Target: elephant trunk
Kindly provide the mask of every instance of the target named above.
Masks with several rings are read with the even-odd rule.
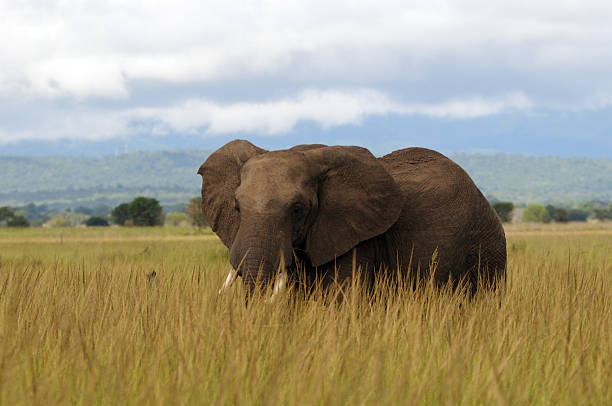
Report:
[[[230,251],[230,261],[233,267],[238,270],[247,289],[247,294],[251,295],[256,288],[264,286],[273,280],[282,263],[283,266],[289,266],[292,262],[292,254],[290,242],[286,241],[284,237],[285,233],[277,231],[273,233],[272,230],[248,230],[247,227],[241,227]]]
[[[249,292],[253,290],[257,283],[259,283],[263,285],[271,281],[274,275],[275,267],[270,263],[263,259],[263,255],[259,255],[255,251],[251,257],[249,254],[249,258],[245,261],[241,270],[244,283],[249,288]]]

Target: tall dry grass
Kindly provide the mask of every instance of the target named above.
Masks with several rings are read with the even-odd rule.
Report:
[[[327,304],[317,296],[283,295],[271,305],[259,298],[245,308],[240,284],[221,296],[216,293],[228,269],[227,252],[210,234],[196,234],[186,229],[108,229],[101,231],[13,230],[0,232],[0,403],[9,405],[38,403],[117,404],[588,404],[612,404],[612,254],[612,233],[535,233],[512,231],[508,239],[509,268],[506,292],[481,293],[469,301],[462,294],[428,288],[418,292],[405,289],[397,294],[379,285],[379,300],[370,300],[354,292],[342,301]]]

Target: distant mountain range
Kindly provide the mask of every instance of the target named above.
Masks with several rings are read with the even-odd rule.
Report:
[[[20,206],[31,202],[57,208],[91,206],[98,204],[115,205],[141,195],[155,197],[164,205],[187,201],[200,193],[201,179],[195,172],[212,151],[200,150],[173,150],[169,151],[138,152],[100,157],[40,156],[0,156],[0,206]],[[523,203],[566,203],[590,200],[612,201],[612,159],[537,157],[503,154],[492,155],[457,153],[449,156],[468,172],[487,197]]]
[[[203,134],[179,133],[159,134],[151,133],[146,126],[140,127],[141,133],[105,138],[91,138],[87,137],[51,139],[41,134],[41,139],[5,140],[9,133],[0,138],[0,155],[46,156],[51,155],[101,157],[112,154],[141,151],[194,150],[215,149],[235,138],[247,139],[258,146],[267,149],[283,149],[294,145],[318,143],[330,145],[360,145],[379,155],[410,146],[432,148],[444,153],[456,152],[483,153],[503,152],[509,154],[570,157],[575,156],[612,158],[612,138],[609,133],[612,126],[611,108],[597,111],[583,110],[565,114],[541,111],[536,114],[503,114],[467,119],[444,119],[417,115],[387,114],[364,117],[359,123],[325,127],[308,120],[300,122],[289,131],[274,136],[252,132],[214,134],[201,128]]]

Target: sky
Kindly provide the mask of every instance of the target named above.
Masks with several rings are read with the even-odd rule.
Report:
[[[0,0],[0,153],[52,153],[91,154],[124,150],[176,148],[216,148],[233,138],[247,138],[269,149],[311,142],[364,145],[377,153],[417,145],[444,151],[499,152],[544,155],[612,157],[612,3],[608,1],[398,1],[198,1]]]

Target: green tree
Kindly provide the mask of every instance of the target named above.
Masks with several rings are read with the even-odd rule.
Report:
[[[547,223],[551,221],[551,218],[547,210],[544,206],[537,204],[534,204],[527,206],[523,212],[522,217],[523,222],[540,222]]]
[[[14,215],[14,212],[12,208],[10,207],[5,207],[7,206],[3,207],[0,207],[0,221],[6,221]]]
[[[609,208],[598,208],[594,209],[593,214],[596,219],[600,221],[612,220],[612,204],[610,204]]]
[[[207,223],[206,219],[202,211],[201,205],[201,201],[202,201],[201,197],[195,197],[190,200],[186,210],[187,215],[189,216],[193,225],[199,228],[206,227]]]
[[[10,207],[0,207],[0,226],[9,227],[29,227],[29,223],[23,215],[15,213],[14,209]]]
[[[16,214],[7,224],[10,227],[29,227],[30,225],[26,218],[24,216]]]
[[[586,221],[589,215],[589,212],[585,210],[577,208],[578,209],[570,209],[568,215],[569,213],[569,220],[572,221],[580,221],[582,222]]]
[[[496,211],[502,222],[510,222],[512,219],[512,213],[515,205],[511,202],[500,202],[493,203],[494,210]]]
[[[50,218],[50,212],[49,208],[45,204],[37,206],[34,203],[30,203],[17,209],[24,214],[23,215],[29,223],[33,226],[40,226]]]
[[[562,208],[557,208],[555,212],[555,216],[554,218],[556,222],[560,222],[562,223],[567,222],[570,220],[568,211],[566,209]]]
[[[555,218],[556,210],[556,209],[553,205],[549,204],[545,207],[547,211],[550,218],[553,219]]]
[[[158,200],[141,196],[134,199],[129,205],[129,217],[135,226],[154,226],[163,224],[163,213],[162,208]]]
[[[121,203],[112,210],[111,214],[111,218],[114,223],[120,225],[124,225],[127,220],[130,219],[129,206],[131,205],[128,203]]]
[[[87,219],[84,224],[88,227],[105,226],[109,226],[109,222],[104,218],[99,216],[94,216]]]

